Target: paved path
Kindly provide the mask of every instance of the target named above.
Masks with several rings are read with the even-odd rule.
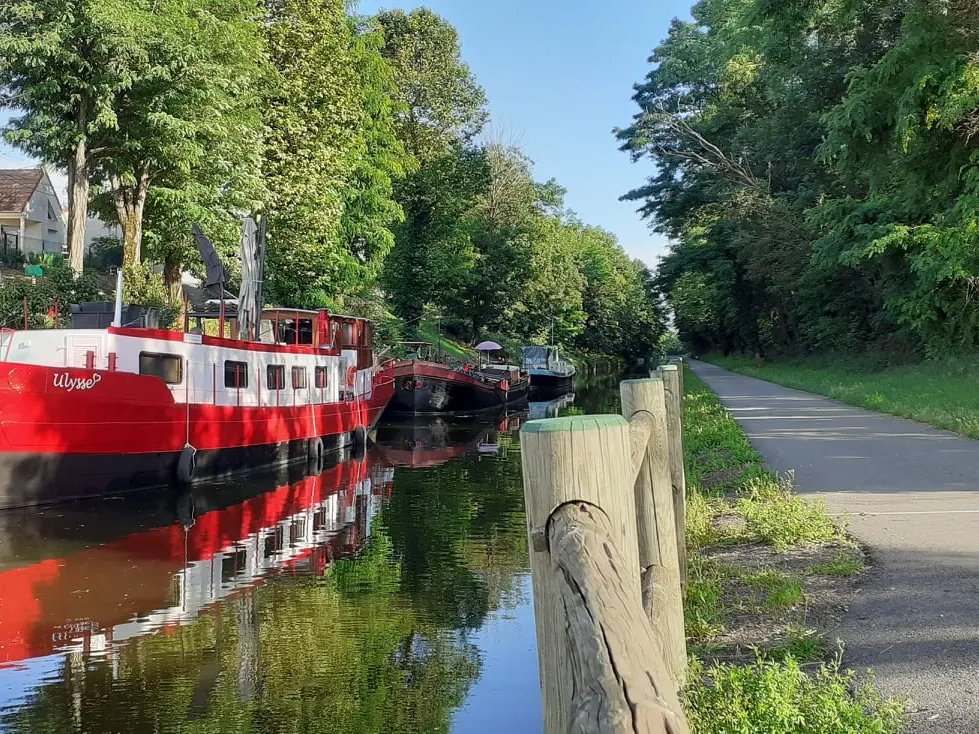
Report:
[[[846,665],[859,669],[874,667],[880,687],[890,695],[911,694],[920,710],[913,715],[912,733],[976,734],[979,730],[979,442],[912,422],[855,408],[821,397],[735,374],[701,363],[692,363],[692,370],[716,392],[771,467],[780,471],[794,470],[797,492],[823,495],[831,511],[850,513],[850,530],[870,548],[872,568],[837,635],[846,641]]]

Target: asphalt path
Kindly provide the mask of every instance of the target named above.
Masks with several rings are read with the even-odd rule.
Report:
[[[859,670],[873,668],[880,688],[890,696],[911,696],[915,704],[910,732],[979,734],[979,442],[917,423],[849,406],[823,397],[728,372],[708,364],[693,362],[690,367],[719,397],[772,469],[781,472],[793,471],[797,493],[823,496],[831,512],[848,515],[850,532],[869,548],[871,563],[867,577],[836,634],[845,644],[845,664]]]

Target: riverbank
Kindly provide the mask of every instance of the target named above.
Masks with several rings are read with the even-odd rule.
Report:
[[[789,387],[819,394],[849,404],[914,420],[959,433],[970,438],[979,439],[979,357],[948,358],[898,366],[881,366],[868,358],[854,357],[811,357],[766,363],[759,367],[754,360],[744,357],[707,356],[705,360],[722,368]]]
[[[415,333],[417,339],[441,346],[444,353],[453,359],[477,361],[478,353],[470,346],[453,338],[440,328],[437,318],[431,314],[426,314],[419,322]],[[561,357],[571,362],[575,367],[579,375],[608,374],[619,374],[626,368],[623,359],[613,355],[599,354],[568,347],[560,346]],[[519,364],[522,358],[521,348],[527,344],[513,335],[490,332],[484,335],[485,340],[497,342],[511,361]],[[389,341],[399,341],[408,330],[402,321],[388,312],[381,315],[374,313],[364,315],[384,322],[386,333],[391,335]]]
[[[869,731],[890,734],[902,730],[903,703],[882,698],[871,682],[841,668],[839,648],[829,635],[854,594],[865,565],[864,553],[831,518],[822,503],[793,495],[789,479],[769,472],[741,429],[703,382],[689,371],[685,375],[684,435],[687,482],[687,538],[690,572],[685,618],[689,650],[693,659],[685,700],[691,727],[700,734],[719,734],[735,731],[791,732],[795,734],[862,734]]]

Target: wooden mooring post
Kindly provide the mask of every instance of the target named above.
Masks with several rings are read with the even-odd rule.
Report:
[[[687,583],[687,555],[684,534],[685,524],[686,495],[683,438],[683,381],[682,362],[660,366],[654,374],[661,377],[664,386],[667,426],[669,465],[678,542],[678,555],[680,578],[684,596]]]
[[[529,533],[545,734],[598,733],[690,734],[676,693],[685,668],[682,616],[677,630],[670,601],[680,592],[663,591],[679,583],[674,550],[672,573],[659,562],[670,563],[657,529],[667,508],[669,527],[674,527],[671,501],[662,510],[637,484],[669,486],[668,461],[662,455],[665,448],[665,411],[636,406],[649,396],[663,404],[662,381],[648,379],[627,388],[631,421],[619,416],[578,416],[528,422],[521,432],[524,483]],[[645,607],[640,573],[652,568],[642,581],[651,585],[645,597],[651,607]],[[676,650],[683,650],[683,664],[677,669]],[[643,566],[651,557],[659,560]]]

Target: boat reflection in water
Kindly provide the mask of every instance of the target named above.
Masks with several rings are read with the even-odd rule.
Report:
[[[533,420],[559,417],[562,410],[570,406],[574,403],[575,397],[575,393],[567,393],[546,401],[531,401],[529,404],[529,418]]]
[[[348,454],[320,475],[304,477],[263,492],[270,484],[270,474],[235,485],[200,485],[190,494],[173,498],[169,509],[126,500],[87,507],[78,505],[0,514],[0,689],[5,688],[4,675],[36,658],[57,653],[77,653],[111,660],[117,647],[124,641],[191,623],[202,612],[261,583],[267,576],[292,570],[321,576],[336,559],[353,554],[370,533],[378,496],[388,494],[394,472],[370,460],[351,460]]]
[[[383,422],[378,426],[376,436],[376,450],[391,467],[425,468],[439,466],[452,459],[474,452],[483,454],[496,452],[495,436],[499,433],[515,433],[529,417],[528,410],[513,412],[501,411],[493,416],[480,418],[455,418],[448,416],[417,418],[412,422]]]

